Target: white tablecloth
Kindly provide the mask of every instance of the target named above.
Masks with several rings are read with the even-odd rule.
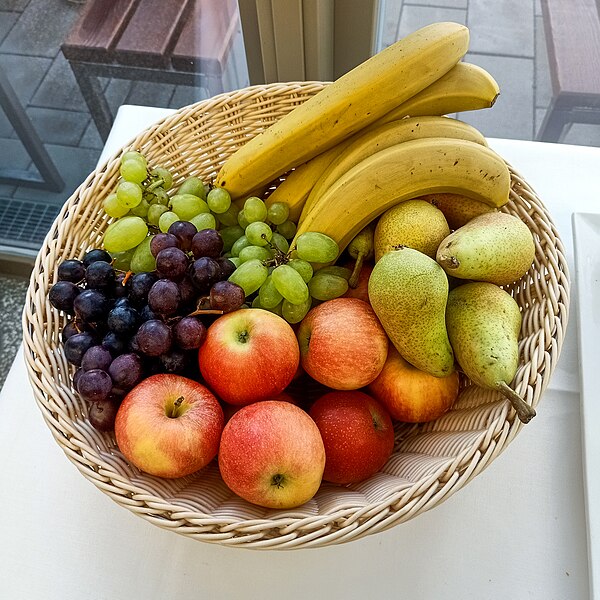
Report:
[[[193,541],[152,525],[117,505],[78,473],[51,437],[31,394],[21,352],[17,357],[0,396],[0,599],[82,600],[224,598],[303,599],[406,598],[588,600],[589,591],[582,467],[577,334],[574,305],[561,360],[534,419],[488,469],[443,504],[391,530],[349,543],[326,548],[289,551],[250,551]],[[564,242],[573,274],[573,251],[570,218],[573,211],[600,212],[596,197],[600,188],[600,149],[495,139],[489,143],[534,187],[552,214]],[[142,128],[170,111],[122,106],[103,158],[108,156]]]

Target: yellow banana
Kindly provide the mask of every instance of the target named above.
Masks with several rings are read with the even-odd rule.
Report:
[[[314,185],[304,204],[300,219],[300,223],[306,218],[312,207],[328,188],[347,171],[370,155],[394,145],[410,140],[428,138],[453,138],[467,140],[487,146],[485,138],[477,129],[463,122],[447,117],[426,116],[408,118],[391,122],[353,137],[353,141],[334,158]]]
[[[234,198],[238,198],[333,146],[360,129],[373,122],[447,73],[465,54],[468,48],[469,34],[467,27],[456,23],[447,22],[427,25],[386,48],[347,73],[277,121],[266,130],[250,140],[225,161],[216,178],[216,185],[225,187]]]
[[[409,116],[437,116],[491,107],[499,93],[498,85],[491,75],[481,67],[468,63],[460,62],[441,78],[367,127],[347,139],[353,139],[367,131],[375,129],[387,123]],[[266,201],[268,205],[274,202],[285,202],[289,204],[292,219],[299,217],[304,204],[316,182],[330,163],[345,147],[345,141],[322,153],[295,168]]]
[[[495,207],[500,207],[508,202],[510,186],[510,173],[504,160],[489,148],[470,141],[447,138],[428,138],[403,142],[371,155],[349,170],[322,195],[299,227],[290,248],[294,246],[297,239],[303,232],[312,231],[324,233],[335,240],[342,252],[354,236],[381,213],[402,201],[426,194],[444,192],[461,194]]]

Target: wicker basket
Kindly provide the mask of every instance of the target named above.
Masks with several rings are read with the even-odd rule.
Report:
[[[146,475],[127,463],[119,451],[112,435],[99,433],[87,422],[87,408],[71,388],[72,369],[65,359],[59,340],[63,319],[48,301],[48,291],[55,279],[57,264],[66,257],[81,257],[87,249],[98,247],[108,220],[101,210],[101,202],[117,183],[120,152],[90,175],[67,201],[46,238],[35,265],[27,297],[23,320],[26,364],[36,400],[53,437],[82,474],[116,502],[158,526],[199,540],[233,546],[278,549],[322,546],[354,540],[408,520],[437,505],[468,483],[495,459],[523,427],[507,401],[497,394],[466,384],[452,410],[434,422],[421,425],[397,424],[394,454],[380,472],[360,484],[344,487],[323,483],[314,499],[297,509],[281,511],[268,510],[250,504],[233,495],[224,485],[215,462],[192,476],[170,481]],[[235,148],[320,90],[326,84],[312,82],[255,86],[215,97],[177,111],[134,139],[126,148],[140,148],[152,163],[168,166],[175,174],[177,184],[186,176],[214,177],[220,164]],[[522,308],[521,361],[513,386],[535,408],[556,366],[564,337],[569,305],[569,278],[562,244],[547,211],[534,192],[513,170],[511,200],[504,210],[520,217],[535,235],[536,255],[532,270],[509,290]]]

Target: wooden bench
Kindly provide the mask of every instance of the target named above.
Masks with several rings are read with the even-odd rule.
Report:
[[[98,77],[158,82],[169,84],[207,87],[211,95],[223,92],[229,55],[239,27],[239,14],[236,0],[88,0],[61,49],[70,65],[102,139],[106,140],[114,119]]]
[[[562,140],[572,123],[600,124],[600,18],[597,0],[541,0],[543,18],[549,62],[553,94],[551,102],[537,137],[541,141],[557,142]]]

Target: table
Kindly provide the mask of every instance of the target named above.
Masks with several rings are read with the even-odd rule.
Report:
[[[256,598],[272,599],[339,598],[490,599],[514,598],[588,600],[589,592],[582,464],[576,312],[573,308],[561,359],[534,418],[499,458],[470,484],[431,511],[385,532],[339,546],[289,551],[255,551],[201,543],[158,528],[118,506],[78,473],[52,438],[30,393],[22,353],[17,356],[0,395],[0,475],[0,598],[25,598],[33,600],[127,599]],[[490,143],[536,190],[551,212],[565,245],[569,265],[573,273],[573,249],[570,218],[573,211],[600,212],[594,195],[600,187],[600,149],[522,141],[491,139]],[[120,109],[101,161],[133,137],[141,128],[172,111],[125,106]]]

